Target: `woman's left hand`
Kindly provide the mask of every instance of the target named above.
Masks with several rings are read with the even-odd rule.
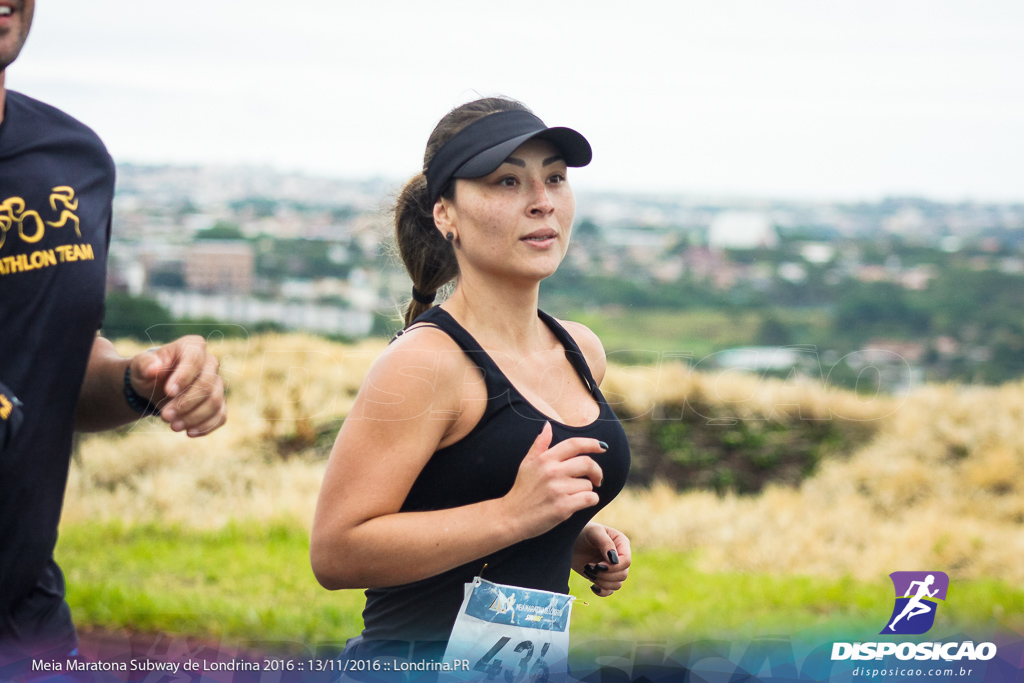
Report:
[[[627,577],[631,559],[631,552],[628,538],[621,531],[596,523],[590,523],[581,532],[574,545],[572,567],[577,572],[593,582],[592,591],[600,597],[607,597],[620,588]]]

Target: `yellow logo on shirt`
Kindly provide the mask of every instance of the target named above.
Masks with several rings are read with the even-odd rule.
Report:
[[[9,233],[17,226],[17,233],[23,242],[31,244],[37,243],[44,237],[47,226],[60,229],[72,223],[77,236],[81,240],[80,220],[76,214],[79,203],[71,186],[58,186],[53,188],[49,200],[50,208],[57,220],[45,221],[39,211],[27,208],[25,200],[20,197],[11,197],[0,203],[0,250],[4,247]],[[66,245],[0,258],[0,275],[12,274],[79,260],[91,260],[95,259],[91,243]]]

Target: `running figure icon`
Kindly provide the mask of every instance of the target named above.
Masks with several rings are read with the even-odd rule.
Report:
[[[912,617],[931,612],[933,608],[929,604],[922,601],[923,597],[934,597],[939,591],[938,587],[933,591],[928,590],[930,586],[934,583],[935,579],[934,574],[928,574],[924,580],[911,582],[907,590],[907,595],[915,591],[915,586],[917,586],[916,592],[906,604],[904,608],[900,613],[888,626],[889,630],[895,632],[895,624],[906,615],[908,622]]]

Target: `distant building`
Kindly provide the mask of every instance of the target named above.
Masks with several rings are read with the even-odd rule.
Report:
[[[691,247],[684,252],[683,257],[685,271],[693,280],[707,280],[713,278],[715,274],[726,269],[729,264],[722,253],[699,247]]]
[[[322,334],[338,334],[355,338],[367,336],[372,329],[373,315],[367,311],[358,311],[335,305],[322,305],[309,302],[263,301],[252,297],[222,294],[205,294],[194,292],[160,291],[155,293],[157,299],[176,318],[207,318],[223,323],[227,322],[244,325],[259,323],[274,323],[289,329],[302,330]]]
[[[832,261],[835,256],[835,247],[827,243],[815,242],[805,242],[800,245],[799,250],[800,254],[804,260],[810,263],[821,265]]]
[[[753,346],[723,350],[712,355],[713,363],[718,367],[736,370],[756,371],[773,370],[784,370],[795,366],[808,357],[808,347],[798,346]]]
[[[780,239],[774,226],[765,214],[754,212],[726,211],[717,215],[709,227],[708,236],[708,246],[713,249],[737,249],[776,248]]]
[[[1000,251],[1002,247],[1000,240],[996,237],[992,236],[988,236],[982,240],[980,246],[981,250],[990,253],[996,253]]]
[[[653,264],[674,242],[674,237],[665,231],[647,228],[621,228],[606,231],[605,238],[607,245],[628,256],[636,263],[645,264]]]
[[[778,270],[778,276],[783,279],[794,284],[801,284],[805,282],[807,278],[807,269],[801,264],[793,262],[786,262],[779,265]]]
[[[858,372],[858,385],[862,381],[867,381],[868,385],[873,383],[872,377],[877,377],[877,385],[879,389],[893,393],[908,391],[923,382],[924,372],[920,365],[924,358],[926,348],[924,344],[918,342],[880,338],[868,340],[866,347],[846,355],[843,359],[850,368]]]
[[[1006,274],[1024,274],[1024,259],[1017,257],[1007,257],[1002,259],[999,264],[999,271]]]
[[[939,274],[939,270],[935,265],[929,264],[922,264],[902,271],[899,276],[899,283],[906,289],[921,291],[926,290],[931,281],[938,278]]]
[[[953,235],[942,236],[939,243],[942,250],[948,253],[954,253],[960,251],[963,245],[963,241],[959,236]]]
[[[955,356],[960,353],[960,344],[953,336],[938,336],[932,340],[932,345],[936,352],[942,357],[947,358]]]
[[[203,240],[196,242],[188,248],[185,264],[185,278],[188,289],[205,293],[249,294],[253,289],[254,255],[252,247],[248,242],[237,240]]]
[[[891,363],[898,359],[909,364],[918,364],[923,358],[926,350],[925,345],[919,342],[882,338],[873,338],[868,341],[866,347],[859,351],[860,357],[868,363],[880,364]]]
[[[657,262],[650,267],[650,271],[655,280],[665,283],[674,282],[678,281],[683,275],[685,268],[683,258],[676,256]]]
[[[884,282],[889,280],[889,274],[887,270],[884,266],[871,264],[864,264],[857,267],[855,278],[862,282]]]
[[[918,208],[913,206],[903,206],[895,213],[885,218],[882,222],[882,227],[886,232],[907,237],[919,236],[923,233],[932,233],[932,227]]]

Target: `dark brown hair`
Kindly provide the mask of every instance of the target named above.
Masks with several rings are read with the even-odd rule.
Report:
[[[489,96],[458,106],[441,119],[429,137],[424,156],[423,171],[412,178],[399,193],[394,212],[396,244],[403,262],[416,290],[428,297],[457,277],[459,273],[453,245],[444,238],[435,226],[425,173],[429,163],[442,145],[471,123],[493,113],[518,110],[530,111],[524,104],[510,98]],[[410,299],[404,314],[405,327],[432,305]],[[450,200],[454,198],[454,180],[442,191],[441,196]]]

